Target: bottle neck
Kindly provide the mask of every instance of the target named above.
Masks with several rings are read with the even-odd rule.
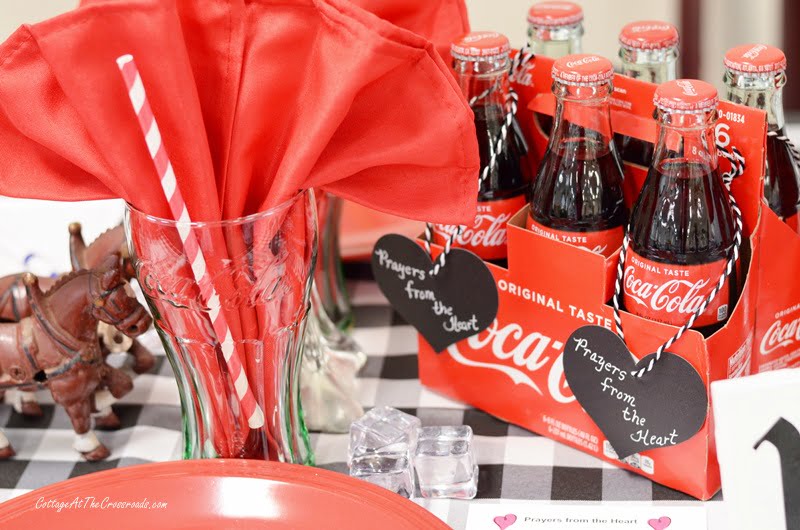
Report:
[[[781,71],[770,74],[749,74],[726,70],[724,79],[726,87],[726,99],[734,103],[745,105],[765,111],[767,115],[768,127],[770,131],[782,129],[785,124],[782,89],[786,81],[785,72]]]
[[[610,115],[610,96],[612,89],[610,82],[592,86],[579,86],[569,85],[556,81],[553,85],[553,92],[557,99],[553,131],[550,138],[549,149],[558,152],[575,151],[578,157],[585,159],[600,156],[610,151],[612,134]]]
[[[658,84],[677,79],[677,67],[678,51],[676,47],[649,50],[635,49],[621,46],[619,54],[622,64],[622,75]]]
[[[718,159],[716,147],[714,130],[718,113],[715,108],[705,112],[679,113],[671,113],[658,109],[657,114],[657,140],[652,163],[653,167],[667,173],[663,167],[671,162],[693,165],[703,167],[706,173],[716,170],[718,166]]]
[[[581,23],[571,26],[548,27],[529,24],[528,29],[528,41],[533,53],[555,59],[568,55],[582,52],[582,43],[583,27]]]
[[[465,97],[472,107],[498,105],[504,105],[508,96],[509,84],[510,60],[508,55],[479,61],[455,60],[453,64],[458,83]]]

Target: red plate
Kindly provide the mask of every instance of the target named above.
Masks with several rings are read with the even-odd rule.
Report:
[[[381,488],[334,472],[296,465],[244,460],[195,460],[142,465],[95,473],[42,488],[0,504],[0,528],[30,530],[52,528],[63,530],[94,528],[121,529],[169,529],[218,530],[227,528],[284,530],[293,529],[391,530],[448,529],[439,519],[412,502]],[[137,508],[113,503],[140,503]],[[60,502],[66,505],[59,511],[55,504]],[[166,503],[166,507],[160,508],[155,503]],[[89,502],[94,497],[94,508]]]

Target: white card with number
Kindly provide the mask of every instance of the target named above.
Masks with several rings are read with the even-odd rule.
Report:
[[[728,523],[726,530],[800,530],[800,370],[781,370],[748,377],[714,382],[711,387],[715,419],[715,435]]]
[[[513,504],[508,503],[476,504],[470,506],[465,530],[670,530],[707,530],[707,514],[704,505],[691,506],[655,505],[644,503],[562,504],[530,503]]]

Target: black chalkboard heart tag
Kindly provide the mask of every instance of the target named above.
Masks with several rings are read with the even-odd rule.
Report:
[[[706,387],[700,375],[689,362],[675,354],[664,352],[654,368],[639,379],[631,373],[646,366],[653,354],[647,356],[637,363],[621,338],[611,330],[597,326],[584,326],[577,329],[569,338],[564,347],[563,364],[566,380],[574,396],[604,434],[620,459],[642,451],[680,444],[695,435],[703,425],[707,417],[708,399]]]
[[[497,289],[492,275],[485,263],[473,253],[466,250],[453,248],[447,256],[445,265],[432,277],[433,263],[426,251],[411,239],[397,234],[389,234],[380,238],[373,249],[372,258],[372,270],[377,284],[397,312],[419,331],[437,353],[460,340],[467,338],[487,328],[494,320],[497,314],[499,301]]]

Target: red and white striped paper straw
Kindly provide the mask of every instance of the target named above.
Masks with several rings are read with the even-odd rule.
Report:
[[[129,98],[136,114],[150,154],[156,169],[173,217],[179,223],[177,228],[195,279],[200,289],[201,296],[210,309],[209,316],[217,338],[224,337],[220,342],[222,351],[232,377],[239,402],[251,428],[258,428],[264,425],[264,415],[252,392],[240,357],[235,348],[235,344],[229,327],[221,309],[220,301],[207,268],[205,259],[197,237],[191,230],[189,213],[180,191],[158,127],[147,97],[141,76],[131,54],[118,57],[117,63],[128,90]]]

